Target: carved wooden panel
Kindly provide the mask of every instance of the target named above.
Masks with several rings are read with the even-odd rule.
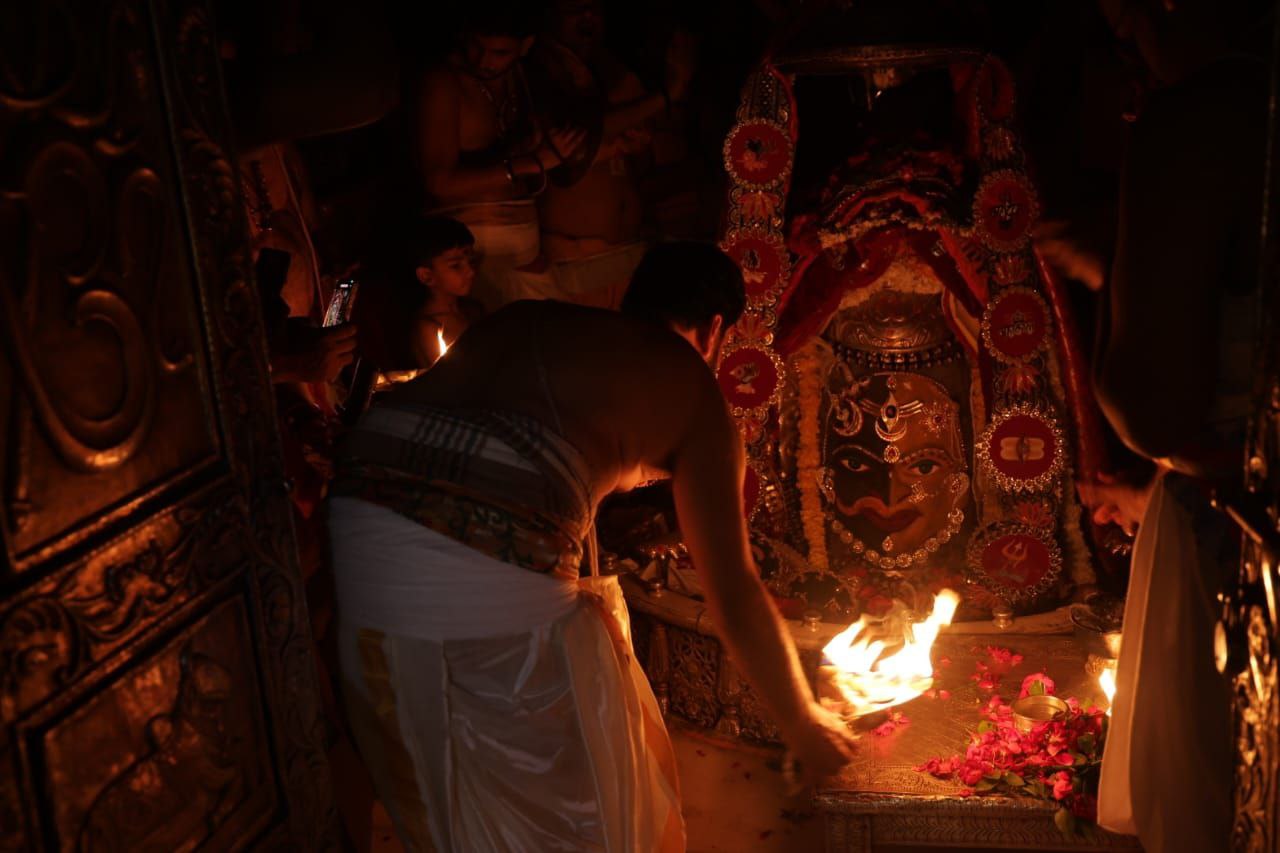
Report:
[[[42,766],[58,791],[66,792],[41,815],[43,829],[60,849],[177,850],[207,844],[217,849],[232,847],[237,839],[251,838],[265,827],[276,804],[270,773],[263,698],[254,659],[235,653],[252,645],[245,595],[240,592],[151,652],[140,652],[106,690],[87,692],[42,714],[23,731],[26,762]]]
[[[6,171],[0,203],[0,302],[7,359],[2,385],[6,402],[3,510],[9,571],[22,571],[109,523],[144,496],[172,488],[220,456],[218,427],[208,400],[209,374],[190,253],[184,245],[183,208],[147,10],[124,3],[96,9],[74,20],[67,6],[40,4],[20,15],[11,7],[3,27],[9,92],[4,92]],[[13,51],[28,33],[35,42],[23,51]]]
[[[209,10],[197,0],[46,0],[0,6],[0,442],[0,850],[226,849],[279,842],[309,850],[336,845],[303,593],[295,559],[256,294],[249,279],[247,243],[228,142],[230,136]]]

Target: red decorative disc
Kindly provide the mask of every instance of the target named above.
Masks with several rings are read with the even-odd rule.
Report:
[[[1014,409],[995,416],[982,439],[982,460],[1004,490],[1018,492],[1039,490],[1047,487],[1062,468],[1062,443],[1059,429],[1040,413],[1030,409]]]
[[[773,403],[780,388],[781,370],[779,357],[769,349],[751,345],[743,345],[727,353],[721,361],[718,372],[718,381],[726,399],[738,413],[765,407]]]
[[[1060,573],[1062,561],[1060,548],[1047,533],[1017,523],[999,522],[978,532],[969,544],[969,566],[979,583],[1002,597],[1013,600],[1033,598],[1050,588]]]
[[[989,174],[979,187],[974,200],[974,220],[978,238],[989,248],[1001,252],[1015,251],[1026,245],[1038,215],[1038,204],[1033,190],[1024,176],[1012,170],[1004,170]]]
[[[1044,301],[1032,290],[1025,288],[1014,288],[996,295],[988,305],[982,321],[983,340],[996,359],[1013,364],[1019,364],[1027,361],[1043,347],[1047,340],[1050,327],[1050,316]]]
[[[749,121],[736,126],[726,140],[724,150],[726,167],[734,181],[741,184],[757,186],[767,186],[783,179],[790,170],[792,158],[792,142],[787,132],[780,126],[765,121]]]
[[[759,233],[731,232],[721,247],[741,268],[748,298],[752,300],[762,299],[775,292],[782,285],[785,260],[783,254],[785,250],[780,241]]]

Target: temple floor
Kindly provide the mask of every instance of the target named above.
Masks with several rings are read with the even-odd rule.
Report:
[[[712,737],[674,722],[669,727],[679,770],[689,853],[727,853],[731,851],[772,852],[822,850],[822,819],[813,808],[811,794],[789,795],[780,768],[779,751],[749,746]]]

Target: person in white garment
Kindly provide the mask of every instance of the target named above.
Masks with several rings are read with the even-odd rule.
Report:
[[[681,529],[705,592],[708,609],[733,660],[757,691],[809,779],[832,773],[852,758],[852,738],[844,724],[815,702],[783,622],[752,565],[740,493],[745,464],[742,444],[712,371],[726,332],[745,308],[741,271],[723,252],[707,244],[673,243],[652,248],[638,268],[619,313],[552,301],[519,301],[473,324],[435,366],[372,407],[340,451],[330,507],[344,694],[358,743],[403,842],[414,851],[679,851],[685,844],[673,753],[656,702],[630,645],[626,612],[616,578],[580,577],[580,565],[592,565],[594,515],[601,497],[662,475],[670,475]]]
[[[474,295],[489,311],[520,298],[545,298],[555,294],[551,273],[538,267],[541,259],[536,196],[547,188],[549,171],[577,154],[587,136],[582,128],[544,127],[532,102],[521,59],[532,46],[537,19],[536,5],[518,0],[474,0],[466,6],[460,44],[442,65],[424,74],[416,106],[417,156],[430,213],[455,218],[472,230],[479,258]]]
[[[1152,85],[1135,123],[1122,179],[1116,253],[1107,280],[1110,325],[1101,344],[1096,383],[1101,408],[1127,446],[1157,463],[1157,478],[1145,488],[1114,481],[1081,484],[1082,497],[1098,519],[1137,528],[1112,717],[1103,763],[1097,817],[1105,828],[1137,835],[1147,851],[1227,851],[1232,830],[1232,749],[1228,687],[1215,666],[1213,636],[1220,609],[1215,596],[1236,566],[1226,519],[1209,508],[1209,490],[1238,481],[1251,386],[1254,291],[1257,273],[1267,90],[1266,66],[1244,49],[1236,36],[1250,29],[1250,13],[1262,4],[1189,0],[1102,0],[1100,5],[1120,40],[1131,42]]]

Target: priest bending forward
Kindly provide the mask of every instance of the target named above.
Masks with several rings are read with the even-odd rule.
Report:
[[[630,646],[626,613],[616,579],[578,578],[600,498],[663,473],[671,474],[679,520],[719,633],[737,665],[765,701],[790,748],[811,778],[833,773],[853,755],[848,731],[812,699],[792,643],[751,562],[740,494],[744,465],[743,448],[711,370],[727,330],[744,311],[741,273],[728,257],[709,245],[675,242],[650,251],[635,274],[620,314],[554,302],[516,302],[474,325],[435,367],[372,408],[344,445],[331,501],[331,532],[339,600],[342,683],[357,741],[402,840],[411,851],[682,851],[684,835],[672,749],[654,698]]]

